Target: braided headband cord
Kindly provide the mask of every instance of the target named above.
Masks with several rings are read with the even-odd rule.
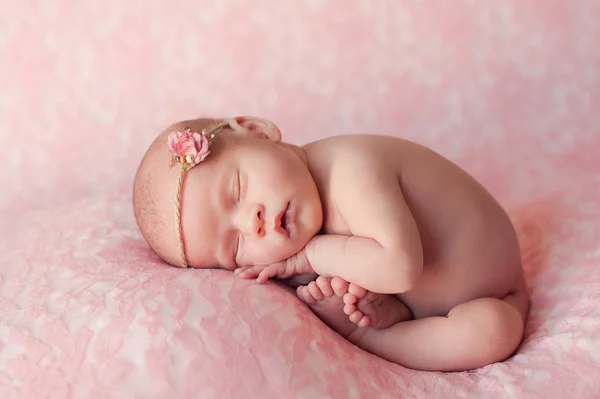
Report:
[[[186,255],[182,223],[182,205],[183,185],[186,173],[195,166],[205,160],[210,153],[210,147],[216,133],[229,124],[229,120],[223,120],[208,129],[204,129],[201,133],[193,132],[189,129],[173,132],[168,137],[168,143],[171,154],[170,168],[179,162],[181,166],[176,197],[176,226],[178,238],[180,263],[182,268],[188,268],[188,263]]]
[[[182,268],[187,268],[188,266],[186,257],[185,248],[183,237],[182,225],[181,220],[182,198],[182,191],[183,183],[186,172],[188,168],[184,165],[182,165],[179,177],[179,180],[176,198],[177,203],[176,206],[176,218],[179,248],[180,263]]]

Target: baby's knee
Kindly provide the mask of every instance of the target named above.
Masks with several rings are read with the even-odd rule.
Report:
[[[482,364],[487,364],[505,360],[514,352],[522,340],[524,325],[521,315],[515,307],[501,300],[493,298],[481,298],[458,306],[449,313],[448,317],[458,317],[462,319],[463,325],[462,331],[465,336],[467,342],[471,342],[473,355],[480,359]]]

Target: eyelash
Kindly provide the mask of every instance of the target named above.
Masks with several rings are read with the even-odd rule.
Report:
[[[239,253],[239,248],[240,236],[239,231],[236,235],[236,237],[234,240],[234,245],[233,250],[234,248],[233,259],[234,263],[238,264],[237,263],[237,257]]]
[[[241,198],[241,180],[239,171],[238,170],[234,183],[234,198],[235,198],[237,202],[239,202]],[[241,233],[238,231],[234,240],[234,262],[237,263],[237,258],[239,254],[240,243],[241,239]]]
[[[239,201],[241,197],[241,181],[239,171],[236,176],[236,190],[237,194],[236,198],[238,202]]]

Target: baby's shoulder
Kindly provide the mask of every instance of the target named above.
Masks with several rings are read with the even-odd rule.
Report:
[[[356,135],[340,135],[327,138],[311,143],[306,147],[313,160],[327,164],[332,167],[339,168],[362,168],[377,169],[395,164],[395,160],[402,157],[402,154],[408,152],[414,144],[408,141],[396,137],[381,135],[374,135],[358,134]]]
[[[388,145],[392,144],[399,145],[407,142],[406,140],[396,137],[384,135],[370,134],[348,134],[342,135],[331,136],[314,142],[311,144],[317,144],[324,147],[341,148],[358,148],[369,149],[376,148],[381,145]]]

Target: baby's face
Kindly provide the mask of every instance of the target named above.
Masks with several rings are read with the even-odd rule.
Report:
[[[284,260],[301,250],[314,235],[320,230],[323,216],[319,194],[306,164],[293,147],[283,143],[277,143],[265,138],[248,137],[236,140],[188,172],[184,185],[182,213],[182,223],[188,261],[191,267],[220,267],[228,269],[251,265],[264,265]]]

